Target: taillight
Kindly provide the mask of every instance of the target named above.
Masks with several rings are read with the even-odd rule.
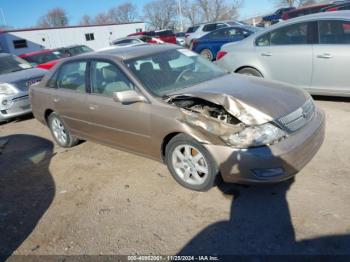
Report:
[[[199,42],[197,40],[193,40],[191,43],[190,49],[193,50],[194,47],[195,49],[196,44],[197,46]]]
[[[224,57],[227,53],[226,51],[219,51],[216,58],[217,61]]]
[[[283,21],[284,20],[288,20],[289,18],[289,17],[288,13],[284,13],[282,16]]]
[[[337,8],[333,7],[334,8],[330,8],[325,11],[327,12],[332,12],[337,11]]]

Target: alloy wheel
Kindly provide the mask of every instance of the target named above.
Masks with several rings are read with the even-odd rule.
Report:
[[[68,139],[67,133],[63,124],[57,117],[53,118],[51,123],[52,131],[55,137],[59,143],[63,145],[67,143],[67,137]]]
[[[192,146],[188,145],[179,145],[174,149],[172,156],[172,164],[177,176],[186,183],[193,185],[200,185],[204,183],[209,173],[209,169],[206,160],[204,156],[199,150]]]

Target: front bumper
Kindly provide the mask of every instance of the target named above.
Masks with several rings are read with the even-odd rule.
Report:
[[[214,158],[218,164],[222,177],[225,182],[245,183],[268,183],[279,182],[290,178],[300,171],[315,155],[323,143],[325,132],[325,118],[324,114],[321,110],[316,109],[313,119],[304,127],[284,140],[274,145],[248,149],[236,149],[226,146],[204,145]]]
[[[30,105],[28,92],[20,92],[20,93],[13,95],[0,95],[0,122],[3,121],[19,116],[27,114],[31,112],[31,107]]]

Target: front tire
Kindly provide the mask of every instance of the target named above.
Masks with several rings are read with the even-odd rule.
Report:
[[[247,68],[240,69],[237,73],[246,75],[251,76],[259,77],[263,77],[263,75],[257,70],[253,68],[245,67]]]
[[[181,134],[174,137],[168,144],[166,148],[166,162],[169,170],[174,179],[180,184],[186,188],[197,191],[207,191],[214,186],[219,172],[217,165],[210,153],[199,143],[188,135]]]
[[[209,60],[209,61],[213,61],[214,57],[213,54],[210,49],[203,49],[200,53],[201,56]]]
[[[68,130],[61,119],[58,114],[53,112],[49,115],[48,120],[48,124],[54,139],[58,145],[65,148],[69,148],[74,146],[78,144],[79,140],[70,134],[69,130]]]

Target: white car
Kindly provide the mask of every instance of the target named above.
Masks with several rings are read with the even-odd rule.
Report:
[[[111,46],[97,50],[98,51],[102,51],[109,50],[117,48],[121,48],[134,46],[148,43],[151,44],[162,44],[165,42],[161,40],[156,38],[144,35],[139,35],[141,36],[131,36],[114,40],[111,44]]]
[[[222,47],[217,56],[217,65],[229,72],[250,75],[283,82],[291,84],[297,87],[302,88],[315,95],[327,95],[346,96],[350,97],[349,73],[350,63],[350,11],[339,11],[314,14],[300,17],[276,24],[239,42],[227,44]]]
[[[201,37],[208,33],[218,29],[221,28],[231,26],[240,26],[244,25],[243,23],[236,21],[232,20],[234,21],[224,21],[209,23],[202,24],[189,27],[186,33],[185,38],[185,42],[186,46],[190,46],[193,40]]]

